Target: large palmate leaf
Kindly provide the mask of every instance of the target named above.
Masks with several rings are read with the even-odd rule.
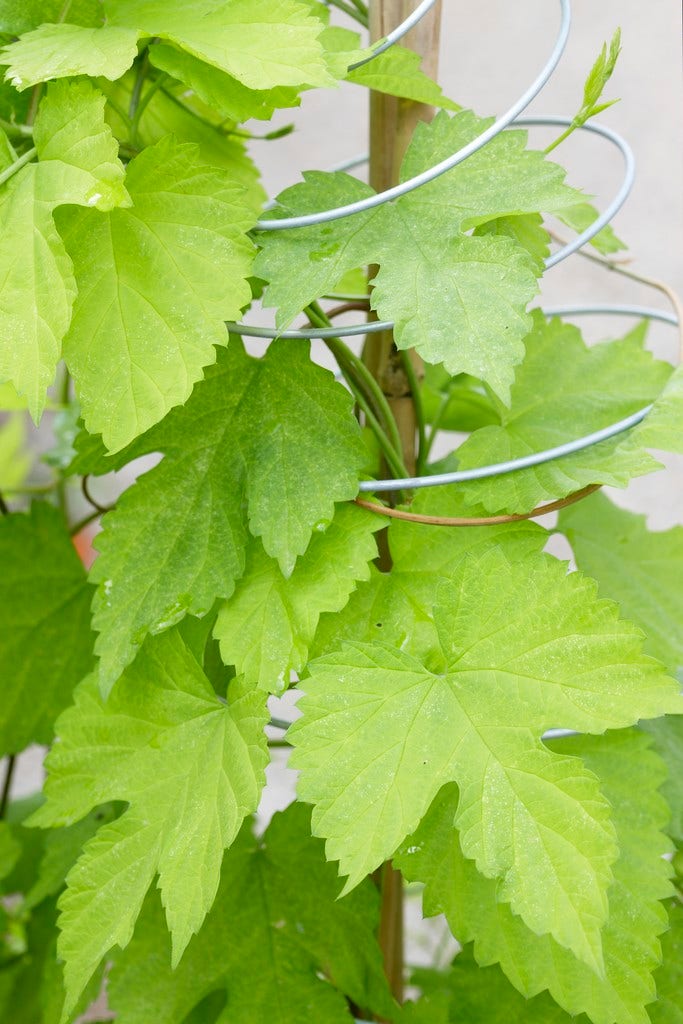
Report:
[[[669,364],[654,359],[643,347],[643,332],[639,329],[619,340],[587,348],[576,328],[557,319],[546,321],[539,312],[534,315],[534,331],[525,339],[526,357],[517,371],[509,408],[498,402],[499,424],[487,426],[476,431],[456,450],[459,470],[502,462],[552,448],[608,426],[643,408],[658,395],[672,372]],[[481,505],[488,511],[527,512],[544,500],[560,498],[591,483],[624,487],[632,477],[658,469],[659,463],[632,436],[622,435],[540,465],[465,484],[463,489],[468,501]]]
[[[43,23],[57,23],[64,10],[63,0],[4,0],[0,6],[0,32],[18,36],[38,27]],[[102,23],[103,13],[99,0],[73,0],[68,9],[68,20],[72,24],[94,27]]]
[[[551,743],[556,752],[580,757],[597,776],[611,805],[619,846],[619,858],[614,867],[614,880],[608,892],[609,916],[603,927],[604,974],[599,976],[548,935],[535,934],[499,898],[495,882],[481,876],[473,863],[463,857],[454,822],[458,812],[458,792],[455,786],[443,788],[417,832],[407,841],[397,861],[408,878],[424,880],[426,913],[445,912],[452,930],[462,943],[474,941],[474,954],[481,965],[500,963],[512,984],[528,997],[548,989],[556,1001],[571,1015],[587,1013],[595,1024],[648,1024],[647,1005],[656,997],[652,974],[661,958],[658,936],[666,929],[666,911],[660,902],[671,890],[670,867],[663,858],[670,844],[662,832],[668,810],[657,789],[663,778],[663,767],[656,755],[647,749],[649,741],[643,734],[632,731],[601,738],[574,737]],[[511,1020],[520,1001],[512,990],[508,998]],[[529,1019],[536,1020],[532,1002]]]
[[[373,533],[383,525],[379,518],[352,505],[341,505],[326,532],[315,532],[306,551],[298,561],[291,576],[284,576],[276,559],[267,556],[260,541],[252,537],[247,547],[245,571],[232,596],[220,609],[214,632],[220,643],[221,656],[226,665],[233,665],[248,681],[277,692],[288,687],[291,671],[300,672],[308,660],[308,649],[313,639],[320,614],[341,611],[358,582],[370,578],[369,562],[378,555]]]
[[[386,858],[416,826],[442,784],[457,780],[462,794],[456,817],[463,849],[486,877],[498,879],[498,896],[538,934],[550,934],[596,970],[602,968],[600,929],[606,919],[610,864],[616,857],[608,805],[601,796],[596,779],[577,758],[553,754],[539,739],[552,726],[597,732],[683,708],[678,688],[658,664],[640,653],[640,631],[618,618],[614,604],[597,600],[595,583],[576,574],[565,576],[565,565],[546,555],[512,562],[498,546],[462,559],[438,590],[433,614],[439,643],[418,659],[411,652],[409,636],[399,649],[382,643],[352,644],[311,664],[299,708],[304,713],[288,734],[296,747],[291,766],[301,768],[300,797],[314,804],[314,833],[326,837],[328,857],[339,860],[349,888]]]
[[[52,737],[55,717],[70,703],[73,688],[92,667],[94,635],[91,630],[89,608],[93,594],[59,512],[45,503],[33,503],[30,514],[15,514],[0,518],[0,619],[3,625],[0,643],[0,753],[17,753],[32,742],[47,743]]]
[[[250,1024],[267,1019],[275,1024],[296,1024],[311,1020],[334,1024],[349,1024],[351,1019],[344,995],[358,1005],[382,1015],[392,1015],[392,1004],[383,975],[381,957],[375,937],[379,914],[377,892],[369,881],[343,900],[337,899],[339,884],[334,867],[325,861],[322,844],[310,837],[310,812],[296,804],[275,815],[261,842],[254,839],[247,825],[225,858],[217,901],[199,935],[191,943],[181,963],[172,971],[168,937],[156,900],[146,904],[128,950],[116,955],[109,990],[111,1004],[122,1024],[177,1024],[213,993],[217,1009],[211,1017],[198,1015],[197,1020],[218,1020],[223,1024]]]
[[[256,810],[268,758],[264,729],[268,716],[264,695],[248,690],[238,681],[230,686],[227,704],[221,702],[176,630],[149,640],[106,704],[99,697],[96,677],[88,677],[77,691],[75,704],[58,720],[59,741],[49,754],[45,804],[33,815],[32,823],[43,826],[67,825],[80,819],[93,807],[112,800],[124,800],[130,805],[121,818],[100,828],[68,875],[66,892],[61,896],[59,953],[65,962],[67,1009],[71,1008],[102,957],[114,945],[125,946],[155,872],[173,939],[173,960],[176,964],[193,934],[198,931],[218,889],[223,851],[232,843],[246,815]]]
[[[60,228],[74,263],[78,288],[71,327],[64,346],[65,357],[75,379],[85,421],[90,432],[100,432],[108,448],[117,450],[162,418],[171,407],[186,400],[205,366],[215,361],[215,346],[227,342],[223,320],[235,317],[252,294],[246,280],[250,271],[252,247],[245,234],[254,219],[250,203],[244,200],[244,190],[219,169],[203,166],[193,145],[179,144],[169,137],[146,149],[128,167],[127,182],[134,206],[102,215],[92,211],[71,211],[60,218]]]
[[[322,615],[311,653],[315,657],[338,649],[344,640],[370,641],[377,639],[399,647],[409,639],[411,652],[425,659],[438,642],[432,611],[437,587],[441,580],[449,580],[464,557],[484,552],[494,542],[512,561],[539,553],[547,542],[547,532],[531,521],[492,526],[456,529],[391,520],[388,530],[388,544],[392,558],[391,573],[382,573],[372,567],[369,581],[359,585],[342,612]],[[411,511],[430,515],[465,516],[471,513],[458,490],[444,486],[418,491],[411,507]]]
[[[199,0],[190,6],[179,0],[106,0],[105,7],[109,24],[136,29],[142,34],[171,41],[198,58],[230,74],[248,88],[260,90],[283,86],[324,86],[333,84],[334,79],[329,75],[319,37],[324,24],[312,15],[309,5],[295,0]]]
[[[42,25],[0,50],[0,63],[9,65],[4,77],[18,90],[27,89],[40,82],[79,75],[101,76],[113,80],[124,74],[136,58],[138,33],[130,29],[108,25],[94,28],[62,23]]]
[[[103,117],[104,97],[87,83],[52,85],[40,107],[33,135],[40,162],[22,168],[0,191],[0,305],[0,379],[11,380],[19,392],[27,397],[31,414],[37,420],[44,408],[46,388],[53,382],[63,336],[68,328],[76,289],[72,265],[53,221],[53,210],[63,203],[110,209],[115,204],[129,202],[123,183],[124,172],[117,156],[117,147]]]
[[[268,90],[249,89],[236,78],[182,50],[166,44],[159,43],[150,47],[149,53],[151,61],[156,67],[186,84],[202,101],[225,117],[240,122],[253,117],[268,121],[276,108],[299,105],[299,91],[292,87],[281,87]]]
[[[269,283],[265,296],[266,304],[277,307],[277,325],[283,327],[312,300],[331,291],[345,272],[366,265],[380,265],[370,302],[381,318],[395,321],[397,346],[417,348],[428,362],[443,362],[451,373],[469,372],[486,380],[501,397],[506,399],[513,376],[512,368],[523,356],[522,340],[532,325],[525,308],[537,290],[538,258],[507,230],[472,237],[465,233],[469,228],[529,214],[556,211],[575,204],[582,196],[564,184],[564,172],[537,152],[525,150],[526,133],[513,131],[495,139],[482,151],[432,183],[387,206],[317,227],[263,233],[255,271]],[[402,181],[452,153],[484,130],[490,122],[476,118],[470,111],[462,111],[451,118],[443,112],[429,125],[420,125],[403,163]],[[297,215],[347,204],[374,194],[371,189],[346,174],[306,174],[304,183],[281,193],[276,215]],[[282,271],[296,264],[297,275]]]
[[[333,519],[334,503],[355,497],[364,450],[349,394],[328,372],[310,363],[307,343],[275,342],[260,361],[247,356],[239,339],[232,339],[186,405],[136,444],[128,455],[164,450],[166,456],[160,465],[140,478],[104,519],[104,532],[98,543],[101,554],[93,569],[93,579],[100,584],[95,613],[102,683],[107,688],[133,656],[145,634],[166,628],[188,612],[200,616],[209,610],[217,597],[228,598],[244,569],[248,526],[287,577],[292,573],[297,557],[305,551],[315,527],[322,529]]]
[[[561,512],[558,527],[569,539],[579,568],[598,580],[602,595],[618,601],[624,615],[641,626],[646,635],[645,647],[648,652],[665,663],[674,675],[683,666],[683,593],[679,582],[683,579],[683,526],[660,532],[651,532],[647,529],[645,516],[633,514],[614,505],[602,493]]]

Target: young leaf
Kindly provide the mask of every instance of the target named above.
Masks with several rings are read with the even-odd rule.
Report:
[[[124,169],[118,161],[116,144],[103,118],[104,98],[87,82],[70,85],[60,83],[49,89],[37,115],[34,136],[39,162],[25,167],[11,178],[0,195],[0,264],[3,268],[0,297],[3,314],[0,325],[0,378],[11,380],[19,392],[26,395],[32,416],[37,420],[44,409],[46,388],[53,382],[63,337],[69,325],[76,288],[72,265],[53,221],[53,212],[60,204],[97,205],[106,210],[116,203],[129,202],[123,183]]]
[[[598,218],[598,212],[590,203],[580,203],[575,206],[566,208],[557,213],[557,218],[577,232],[582,232],[592,224]],[[599,252],[605,255],[609,255],[626,248],[625,244],[617,237],[612,226],[608,224],[593,237],[590,244]]]
[[[54,198],[61,205],[76,204],[107,211],[119,206],[130,206],[131,202],[124,185],[125,171],[118,157],[118,145],[104,119],[105,96],[86,81],[68,82],[59,81],[50,85],[40,107],[34,131],[34,139],[43,173],[49,172],[57,178],[55,183],[61,190]]]
[[[465,469],[501,462],[556,446],[612,424],[645,406],[660,393],[671,373],[671,367],[644,350],[642,332],[636,331],[617,341],[607,342],[588,348],[577,329],[556,319],[547,322],[538,311],[534,316],[534,331],[525,339],[526,358],[517,371],[509,409],[498,402],[499,423],[475,431],[457,450],[458,468]],[[544,501],[560,498],[591,483],[624,487],[632,477],[657,469],[659,465],[634,436],[618,436],[552,461],[492,478],[468,482],[462,487],[468,501],[484,507],[489,512],[525,513]]]
[[[176,630],[148,641],[105,705],[98,695],[96,676],[88,677],[77,691],[74,705],[60,717],[57,728],[60,740],[48,756],[47,802],[32,816],[32,823],[44,827],[72,824],[94,807],[111,800],[125,800],[129,806],[121,818],[100,828],[68,875],[66,891],[60,899],[60,935],[58,950],[65,963],[68,1014],[100,960],[113,945],[126,946],[145,894],[156,872],[169,928],[173,937],[173,962],[177,963],[193,934],[198,931],[217,894],[223,851],[232,843],[245,817],[256,809],[268,759],[264,727],[269,718],[264,697],[235,682],[229,690],[227,706],[222,704]]]
[[[546,989],[571,1016],[586,1012],[594,1024],[648,1024],[647,1005],[656,997],[652,974],[660,961],[659,935],[666,927],[666,913],[660,901],[671,892],[670,867],[662,856],[670,846],[662,831],[667,815],[666,805],[657,790],[663,776],[661,760],[648,749],[649,740],[634,730],[599,738],[575,737],[551,742],[554,751],[581,758],[597,776],[612,809],[620,851],[609,893],[609,915],[602,932],[605,973],[601,978],[548,935],[535,934],[500,900],[494,881],[484,878],[463,855],[453,825],[459,798],[455,787],[442,790],[417,833],[407,841],[397,861],[408,878],[425,881],[425,910],[429,914],[445,911],[451,928],[461,942],[474,941],[475,958],[482,966],[499,963],[514,986],[528,998]],[[508,1001],[511,1017],[518,1000],[512,991]],[[535,1020],[532,1002],[529,1020]]]
[[[364,451],[350,396],[328,373],[310,362],[307,343],[274,342],[260,361],[247,356],[240,341],[234,337],[188,401],[134,446],[129,457],[161,450],[167,454],[161,464],[138,480],[104,519],[104,532],[98,543],[101,553],[93,569],[93,579],[100,584],[93,621],[101,634],[97,644],[102,685],[106,691],[133,657],[146,633],[162,631],[186,613],[204,615],[218,598],[228,598],[244,570],[247,528],[260,539],[267,554],[278,560],[283,575],[291,576],[297,557],[305,551],[315,527],[323,527],[333,519],[335,502],[354,498]]]
[[[611,880],[610,864],[616,855],[607,804],[600,795],[596,780],[576,758],[554,755],[539,739],[553,725],[596,733],[683,708],[678,688],[658,664],[640,653],[640,631],[618,619],[614,604],[596,600],[595,583],[576,574],[565,576],[565,565],[547,556],[515,562],[496,547],[460,560],[450,582],[439,586],[434,614],[439,646],[418,660],[410,652],[410,637],[398,650],[386,644],[352,644],[311,664],[299,708],[303,714],[287,734],[296,748],[291,764],[301,770],[299,796],[314,805],[314,833],[326,837],[328,857],[339,860],[349,888],[391,855],[424,814],[442,784],[458,780],[462,795],[456,818],[463,850],[485,876],[499,879],[498,894],[535,932],[551,935],[596,970],[601,968],[600,929],[606,918],[606,890]]]
[[[298,89],[291,87],[281,87],[269,90],[256,90],[247,88],[239,80],[185,52],[167,44],[153,44],[149,50],[150,61],[156,67],[186,84],[202,101],[225,117],[240,122],[253,118],[269,120],[276,108],[298,106],[300,102]]]
[[[321,612],[340,612],[357,582],[368,579],[370,574],[368,564],[378,554],[373,535],[382,525],[380,519],[352,505],[341,505],[324,533],[316,532],[290,577],[283,575],[276,560],[267,556],[260,541],[252,538],[247,546],[246,569],[233,595],[220,609],[214,632],[220,643],[221,656],[226,665],[234,665],[238,674],[243,674],[248,682],[277,693],[288,687],[291,671],[300,672],[308,660],[308,649],[313,639]]]
[[[647,447],[683,454],[683,367],[678,366],[671,376],[666,386],[655,402],[653,408],[647,416],[634,430],[634,441]]]
[[[379,92],[452,111],[458,111],[461,107],[445,96],[437,83],[421,70],[421,58],[416,52],[400,45],[395,45],[366,64],[346,74],[346,80]]]
[[[585,82],[583,100],[580,110],[573,120],[574,126],[579,126],[617,101],[599,103],[602,94],[613,73],[621,48],[621,33],[618,28],[613,36],[608,49],[605,43]]]
[[[250,89],[262,90],[283,86],[330,86],[335,80],[329,75],[319,37],[323,27],[319,19],[311,16],[309,8],[296,0],[195,0],[190,9],[182,0],[105,0],[108,24],[137,29],[140,34],[169,40],[196,57],[228,73]]]
[[[618,601],[624,615],[639,625],[646,635],[645,649],[667,665],[673,675],[683,666],[683,594],[679,585],[683,575],[683,527],[675,527],[667,531],[648,532],[645,516],[633,514],[614,505],[603,494],[595,494],[585,501],[562,511],[557,528],[569,538],[579,568],[597,580],[602,595]]]
[[[369,881],[344,899],[338,899],[339,884],[334,868],[325,861],[322,844],[310,837],[310,812],[296,803],[274,817],[261,842],[254,839],[246,827],[225,858],[216,903],[199,935],[192,941],[182,962],[172,971],[168,939],[156,900],[147,903],[127,952],[116,955],[109,988],[111,1004],[124,1024],[173,1024],[188,1017],[208,993],[223,993],[223,1002],[227,1002],[231,1024],[249,1024],[267,1019],[275,1024],[292,1024],[312,1020],[333,1024],[348,1024],[350,1017],[345,995],[358,1005],[384,1016],[392,1016],[393,1004],[383,975],[381,957],[375,936],[379,915],[377,893]]]
[[[432,183],[386,206],[321,226],[260,235],[261,250],[254,270],[269,283],[265,303],[278,308],[277,325],[284,328],[307,303],[333,290],[344,273],[363,265],[380,265],[372,293],[372,305],[382,319],[395,320],[398,347],[415,347],[428,362],[442,362],[451,373],[467,372],[486,380],[501,397],[506,399],[516,363],[523,357],[522,340],[532,325],[525,308],[537,290],[538,262],[518,240],[506,234],[471,237],[464,232],[500,218],[561,209],[575,204],[582,196],[564,184],[564,172],[535,151],[525,150],[526,132],[512,132],[496,138],[482,151]],[[421,172],[469,142],[490,124],[463,110],[452,118],[442,111],[430,125],[419,125],[401,169],[401,180]],[[305,174],[305,183],[282,192],[278,214],[297,215],[345,204],[373,195],[372,190],[346,174]],[[282,271],[296,264],[297,275]]]
[[[9,65],[4,78],[20,91],[49,80],[80,75],[117,79],[131,66],[137,54],[138,31],[109,25],[93,28],[62,23],[58,24],[44,24],[0,50],[0,63]]]
[[[0,654],[0,753],[17,753],[33,742],[48,743],[52,737],[55,718],[70,702],[73,689],[93,664],[93,635],[90,628],[90,607],[92,591],[59,512],[46,503],[33,503],[29,515],[17,513],[0,518],[0,616],[3,626]]]
[[[234,184],[221,170],[200,164],[196,147],[167,138],[143,151],[128,167],[127,184],[135,206],[102,214],[92,211],[69,211],[60,218],[59,226],[74,263],[78,288],[71,327],[64,344],[65,357],[75,379],[84,419],[90,432],[102,434],[107,448],[119,450],[189,397],[193,384],[201,377],[203,368],[216,360],[215,345],[225,345],[227,338],[223,321],[237,316],[250,297],[251,244],[246,237],[253,216],[242,187]]]

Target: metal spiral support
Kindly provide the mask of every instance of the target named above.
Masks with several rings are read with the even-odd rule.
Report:
[[[396,186],[355,203],[306,215],[279,219],[260,219],[255,227],[260,231],[281,231],[323,224],[375,208],[407,194],[447,173],[479,150],[508,127],[569,126],[572,120],[559,115],[537,116],[520,116],[549,80],[562,57],[568,39],[571,19],[570,0],[559,0],[560,24],[550,56],[534,80],[514,104],[485,131],[451,156],[418,175]],[[504,462],[453,472],[407,478],[363,481],[358,485],[361,492],[385,492],[438,486],[497,476],[549,462],[590,447],[629,430],[644,419],[653,407],[651,403],[627,417],[597,431],[549,449]],[[609,223],[624,204],[632,188],[635,176],[635,160],[630,146],[620,135],[604,125],[591,123],[582,126],[581,130],[597,135],[617,148],[623,157],[624,167],[623,179],[613,199],[591,225],[545,260],[545,269],[553,268],[588,243]],[[346,326],[281,331],[238,323],[227,324],[231,334],[264,339],[286,338],[310,340],[360,336],[392,330],[393,322],[362,322]],[[612,304],[547,307],[543,312],[551,316],[616,315],[644,318],[678,326],[679,318],[672,313],[645,306]],[[420,21],[438,0],[423,0],[412,14],[373,48],[372,53],[352,67],[362,66],[396,43]],[[367,162],[368,155],[352,158],[336,169],[349,171]],[[270,726],[286,730],[291,722],[273,717]],[[554,729],[545,733],[545,738],[570,735],[570,730]],[[277,204],[270,202],[265,209],[271,209]],[[355,1024],[369,1024],[357,1019]]]
[[[383,205],[433,181],[457,166],[510,126],[569,126],[572,120],[558,115],[519,117],[550,79],[562,56],[568,39],[571,19],[570,0],[559,0],[560,25],[550,56],[535,79],[513,105],[486,130],[454,154],[420,174],[394,187],[351,204],[302,216],[277,219],[260,219],[255,227],[260,231],[280,231],[318,225],[343,218]],[[549,449],[505,462],[442,474],[395,479],[360,481],[360,492],[384,492],[437,486],[496,476],[539,465],[590,447],[630,429],[646,417],[653,405],[648,406],[600,430]],[[619,150],[624,160],[624,178],[610,203],[589,227],[545,260],[546,269],[552,268],[583,247],[609,223],[624,204],[631,190],[635,175],[635,161],[631,148],[623,138],[606,126],[593,123],[582,126],[581,130],[600,136]],[[279,331],[273,328],[261,328],[241,323],[229,323],[229,330],[236,335],[267,339],[277,338],[314,340],[335,337],[353,337],[392,330],[394,323],[385,321],[338,327]],[[583,315],[606,313],[642,317],[677,325],[677,316],[648,307],[611,305],[570,306],[544,311],[548,314]],[[372,52],[355,66],[365,64],[397,42],[420,21],[435,4],[437,0],[423,0],[412,14],[374,48]],[[343,169],[348,170],[367,162],[367,155],[346,162]]]

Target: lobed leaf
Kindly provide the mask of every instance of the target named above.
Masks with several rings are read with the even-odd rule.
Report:
[[[574,737],[551,743],[555,751],[581,758],[596,775],[611,805],[620,851],[609,892],[609,916],[603,927],[604,974],[599,976],[549,935],[535,934],[499,897],[495,881],[484,878],[464,856],[453,825],[459,798],[455,787],[443,788],[417,833],[405,843],[397,862],[408,878],[425,881],[425,909],[428,914],[444,911],[455,935],[463,942],[474,942],[474,955],[481,966],[499,963],[513,986],[528,998],[548,989],[554,1000],[572,1016],[585,1012],[595,1024],[646,1024],[650,1019],[646,1008],[656,996],[652,975],[661,960],[659,936],[666,927],[666,912],[660,901],[671,892],[670,867],[662,855],[669,847],[662,830],[666,820],[666,805],[656,790],[664,777],[660,759],[648,749],[649,739],[634,730],[601,738]],[[513,988],[486,971],[478,985],[496,984],[501,1010],[515,1020],[521,1002]],[[528,1004],[528,1020],[546,1020],[541,1011],[550,1004],[545,996]],[[457,961],[450,983],[460,985]]]
[[[498,878],[498,896],[536,932],[550,934],[596,970],[601,971],[600,930],[606,918],[606,893],[616,852],[607,805],[594,778],[576,758],[555,756],[539,739],[552,726],[600,732],[683,707],[678,689],[658,664],[640,654],[640,632],[618,619],[614,605],[596,600],[595,585],[548,557],[513,562],[495,546],[462,559],[437,592],[433,615],[439,644],[418,659],[411,654],[410,633],[399,649],[380,643],[347,645],[313,663],[303,684],[302,716],[288,732],[296,749],[291,764],[301,770],[300,797],[314,804],[314,833],[326,837],[328,857],[339,860],[349,888],[391,855],[426,812],[430,802],[444,782],[457,780],[463,793],[456,820],[464,852],[488,878]]]
[[[173,940],[173,961],[175,965],[213,903],[218,888],[223,852],[233,842],[245,817],[256,809],[268,759],[264,727],[269,718],[264,697],[237,682],[230,687],[227,704],[223,705],[176,630],[148,641],[105,705],[99,696],[96,676],[88,677],[77,691],[74,705],[58,720],[59,741],[47,759],[46,803],[33,814],[32,823],[43,827],[70,824],[79,820],[92,808],[112,800],[124,800],[130,806],[119,819],[101,827],[67,876],[67,889],[59,900],[60,922],[59,955],[65,960],[66,1016],[102,958],[113,945],[126,946],[143,900],[155,873]]]
[[[182,962],[172,971],[167,935],[156,902],[148,900],[131,943],[125,953],[116,955],[109,990],[111,1002],[123,1024],[173,1024],[205,1005],[203,1000],[213,994],[225,1008],[218,1020],[241,1024],[267,1019],[276,1024],[292,1024],[311,1019],[337,1024],[347,1024],[350,1018],[345,995],[357,1004],[382,1015],[391,1015],[394,1008],[382,970],[381,956],[375,936],[379,913],[377,894],[369,881],[345,899],[338,899],[338,882],[334,868],[325,861],[322,844],[310,837],[310,813],[297,804],[275,815],[262,840],[255,840],[246,827],[225,857],[219,893],[202,931],[191,943]],[[245,970],[247,964],[259,965],[257,970]]]
[[[278,560],[282,574],[289,577],[317,527],[324,528],[333,518],[335,501],[346,501],[356,495],[358,477],[365,455],[350,396],[328,373],[310,362],[307,343],[275,342],[260,361],[247,356],[240,341],[234,337],[186,404],[131,448],[126,457],[162,450],[167,454],[159,466],[142,476],[120,499],[116,509],[106,516],[92,579],[100,584],[93,622],[101,634],[97,644],[102,687],[107,691],[135,654],[146,633],[164,630],[186,614],[205,615],[217,598],[228,598],[244,571],[248,530],[260,539],[267,554]]]

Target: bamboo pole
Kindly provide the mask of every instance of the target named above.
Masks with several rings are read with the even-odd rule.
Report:
[[[433,109],[425,105],[372,92],[370,100],[370,183],[379,192],[397,183],[401,162],[418,121],[432,119]],[[403,460],[409,472],[414,472],[416,459],[416,416],[410,385],[390,332],[368,336],[363,353],[364,361],[382,387],[396,419],[403,448]],[[403,882],[400,874],[388,862],[377,872],[382,900],[379,939],[384,958],[385,971],[393,993],[400,1003],[403,998],[404,943],[403,934]],[[421,54],[423,70],[433,77],[437,77],[441,10],[441,0],[401,42]],[[403,21],[414,10],[416,0],[370,0],[370,36],[374,40],[381,38]],[[409,355],[417,377],[421,379],[422,369],[420,358],[412,350]],[[382,544],[381,568],[388,570],[391,566],[388,548]]]

